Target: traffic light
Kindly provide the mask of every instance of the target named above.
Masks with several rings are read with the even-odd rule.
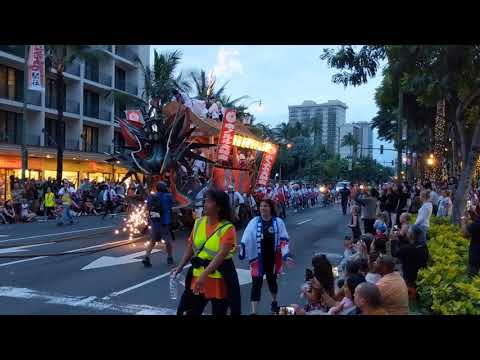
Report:
[[[380,145],[380,154],[383,154],[384,150],[384,145]]]
[[[392,160],[391,164],[392,162],[392,166],[394,166],[394,160]]]

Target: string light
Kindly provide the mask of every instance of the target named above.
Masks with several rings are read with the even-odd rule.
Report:
[[[437,181],[441,180],[445,180],[448,176],[447,172],[446,163],[445,153],[447,150],[447,145],[446,140],[447,136],[447,125],[445,115],[445,100],[442,100],[437,103],[437,107],[435,120],[434,133],[434,141],[433,148],[434,156],[431,155],[430,158],[434,158],[437,165],[431,170],[434,177]]]

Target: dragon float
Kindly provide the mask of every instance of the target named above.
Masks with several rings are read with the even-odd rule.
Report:
[[[212,187],[223,190],[232,185],[238,192],[247,193],[254,187],[256,158],[259,152],[264,151],[265,143],[254,135],[241,121],[236,120],[235,137],[230,161],[226,163],[216,162],[216,148],[222,124],[211,119],[199,117],[188,107],[176,102],[169,103],[163,106],[151,101],[149,110],[140,109],[142,116],[135,119],[117,118],[125,145],[121,151],[111,155],[107,161],[121,164],[128,169],[128,173],[123,177],[122,182],[133,175],[139,183],[138,173],[142,173],[150,189],[159,180],[167,181],[178,208],[192,208],[198,195],[207,188]],[[203,171],[197,171],[192,167],[196,162],[204,163]]]

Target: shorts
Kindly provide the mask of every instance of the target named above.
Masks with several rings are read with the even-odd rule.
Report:
[[[167,243],[171,243],[173,239],[172,238],[170,230],[170,226],[168,223],[167,225],[163,224],[159,224],[152,222],[151,229],[151,241],[155,243],[160,241],[163,240]]]

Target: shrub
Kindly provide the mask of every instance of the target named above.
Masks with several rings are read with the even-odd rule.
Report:
[[[431,259],[428,267],[420,270],[417,282],[417,289],[421,306],[435,314],[448,315],[466,314],[473,315],[480,315],[480,275],[469,279],[468,272],[468,255],[469,239],[463,238],[459,227],[451,224],[447,219],[433,217],[430,225],[428,245]]]

